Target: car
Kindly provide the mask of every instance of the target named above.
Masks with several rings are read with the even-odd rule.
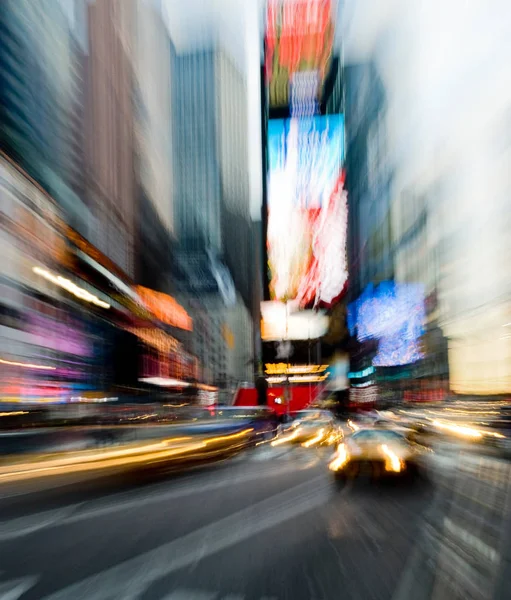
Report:
[[[416,476],[424,465],[425,455],[429,450],[415,443],[402,433],[390,430],[370,428],[372,429],[361,429],[346,438],[338,447],[329,463],[329,468],[337,480],[342,481],[360,476],[367,475],[373,478],[404,476]]]
[[[293,444],[300,444],[304,447],[308,448],[323,445],[330,445],[338,441],[342,438],[342,431],[332,414],[327,411],[317,410],[304,410],[289,414],[288,422],[282,425],[277,438],[271,444],[275,446],[286,443]]]

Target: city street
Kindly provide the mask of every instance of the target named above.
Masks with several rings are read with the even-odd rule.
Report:
[[[421,518],[433,499],[434,486],[425,484],[416,487],[361,484],[336,489],[325,466],[330,449],[274,448],[265,446],[201,470],[178,475],[159,473],[117,474],[45,491],[10,488],[2,489],[0,535],[0,598],[31,600],[184,599],[311,599],[348,598],[392,599],[418,535]]]

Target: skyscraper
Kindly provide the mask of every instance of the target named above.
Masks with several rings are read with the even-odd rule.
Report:
[[[222,246],[222,239],[220,217],[220,175],[217,154],[215,86],[215,52],[207,50],[185,55],[178,55],[173,51],[172,70],[173,74],[172,97],[172,117],[174,194],[175,202],[174,209],[176,228],[179,233],[180,245],[187,251],[211,250],[220,253]]]
[[[180,55],[172,48],[172,115],[174,198],[174,210],[179,259],[187,280],[184,285],[192,299],[190,304],[194,319],[194,349],[201,363],[206,366],[204,377],[224,388],[241,379],[245,381],[251,370],[253,337],[251,312],[252,246],[248,185],[247,118],[246,84],[244,78],[226,53],[220,49],[209,49]]]
[[[254,284],[255,272],[253,239],[251,233],[249,186],[247,102],[247,84],[245,76],[241,73],[231,57],[221,49],[216,52],[215,71],[215,98],[217,110],[217,142],[221,188],[221,220],[223,236],[223,245],[225,261],[232,275],[235,286],[248,309],[253,313],[252,289]]]
[[[46,0],[36,3],[8,0],[2,3],[2,28],[0,35],[0,147],[29,173],[38,183],[56,199],[64,210],[68,220],[77,228],[85,228],[90,217],[80,195],[83,191],[83,156],[81,152],[81,125],[78,116],[83,100],[81,93],[82,74],[67,16],[60,3]]]
[[[130,276],[134,275],[135,202],[134,159],[134,112],[132,99],[134,80],[133,62],[134,46],[134,0],[96,0],[88,5],[89,35],[90,44],[89,75],[90,127],[88,133],[88,145],[90,177],[89,202],[96,219],[97,229],[92,242]]]

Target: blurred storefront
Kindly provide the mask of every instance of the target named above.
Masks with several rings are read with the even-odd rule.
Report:
[[[90,299],[80,303],[92,306],[90,298],[94,297],[99,303],[103,303],[91,290],[79,286],[67,278],[67,272],[71,265],[71,256],[63,232],[64,226],[59,209],[50,197],[7,159],[2,157],[0,161],[1,226],[0,230],[3,260],[1,272],[1,308],[2,322],[0,326],[2,372],[2,397],[44,396],[54,398],[62,397],[71,387],[85,385],[100,365],[98,354],[94,352],[95,332],[89,325],[85,312],[77,308],[78,301],[73,294],[65,291],[65,288]]]
[[[121,389],[144,389],[144,379],[153,378],[187,381],[197,380],[198,362],[172,334],[174,328],[192,329],[193,324],[185,310],[172,297],[137,286],[109,259],[63,221],[59,208],[41,188],[12,163],[2,157],[0,164],[1,223],[0,242],[4,259],[1,272],[0,329],[1,346],[0,367],[2,374],[0,393],[2,400],[18,401],[29,400],[65,401],[86,391]]]

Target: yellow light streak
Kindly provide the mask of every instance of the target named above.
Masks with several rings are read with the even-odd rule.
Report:
[[[70,280],[59,275],[55,275],[46,270],[36,266],[32,268],[33,272],[67,291],[76,297],[100,307],[107,309],[111,307],[109,304],[101,300],[83,288],[80,287]]]
[[[386,467],[385,467],[387,471],[400,472],[403,467],[402,463],[398,456],[385,444],[380,446],[382,452],[387,456]]]
[[[73,473],[117,467],[133,465],[155,461],[159,461],[174,457],[185,457],[194,451],[206,448],[209,444],[241,437],[246,435],[253,430],[247,429],[239,433],[200,440],[193,443],[185,443],[177,447],[170,447],[168,445],[193,439],[188,437],[172,438],[154,443],[120,449],[75,455],[62,458],[47,459],[29,463],[0,467],[0,481],[16,481],[49,475]]]
[[[313,446],[319,443],[323,440],[324,436],[324,430],[322,427],[314,437],[308,440],[302,444],[302,446],[308,448]]]
[[[477,429],[465,426],[461,426],[453,423],[443,422],[434,419],[433,424],[438,428],[447,430],[457,434],[465,437],[476,438],[483,438],[483,432]]]
[[[348,461],[348,453],[345,444],[341,443],[338,447],[337,454],[335,458],[329,463],[329,469],[332,471],[337,471],[341,469]]]
[[[273,446],[277,446],[293,440],[297,438],[299,434],[300,430],[298,427],[294,432],[289,435],[282,437],[279,438],[271,442],[272,447]]]
[[[15,361],[11,361],[4,359],[0,359],[0,363],[10,366],[18,366],[24,368],[28,368],[42,370],[54,370],[57,368],[53,366],[40,365],[36,364],[19,362]]]

